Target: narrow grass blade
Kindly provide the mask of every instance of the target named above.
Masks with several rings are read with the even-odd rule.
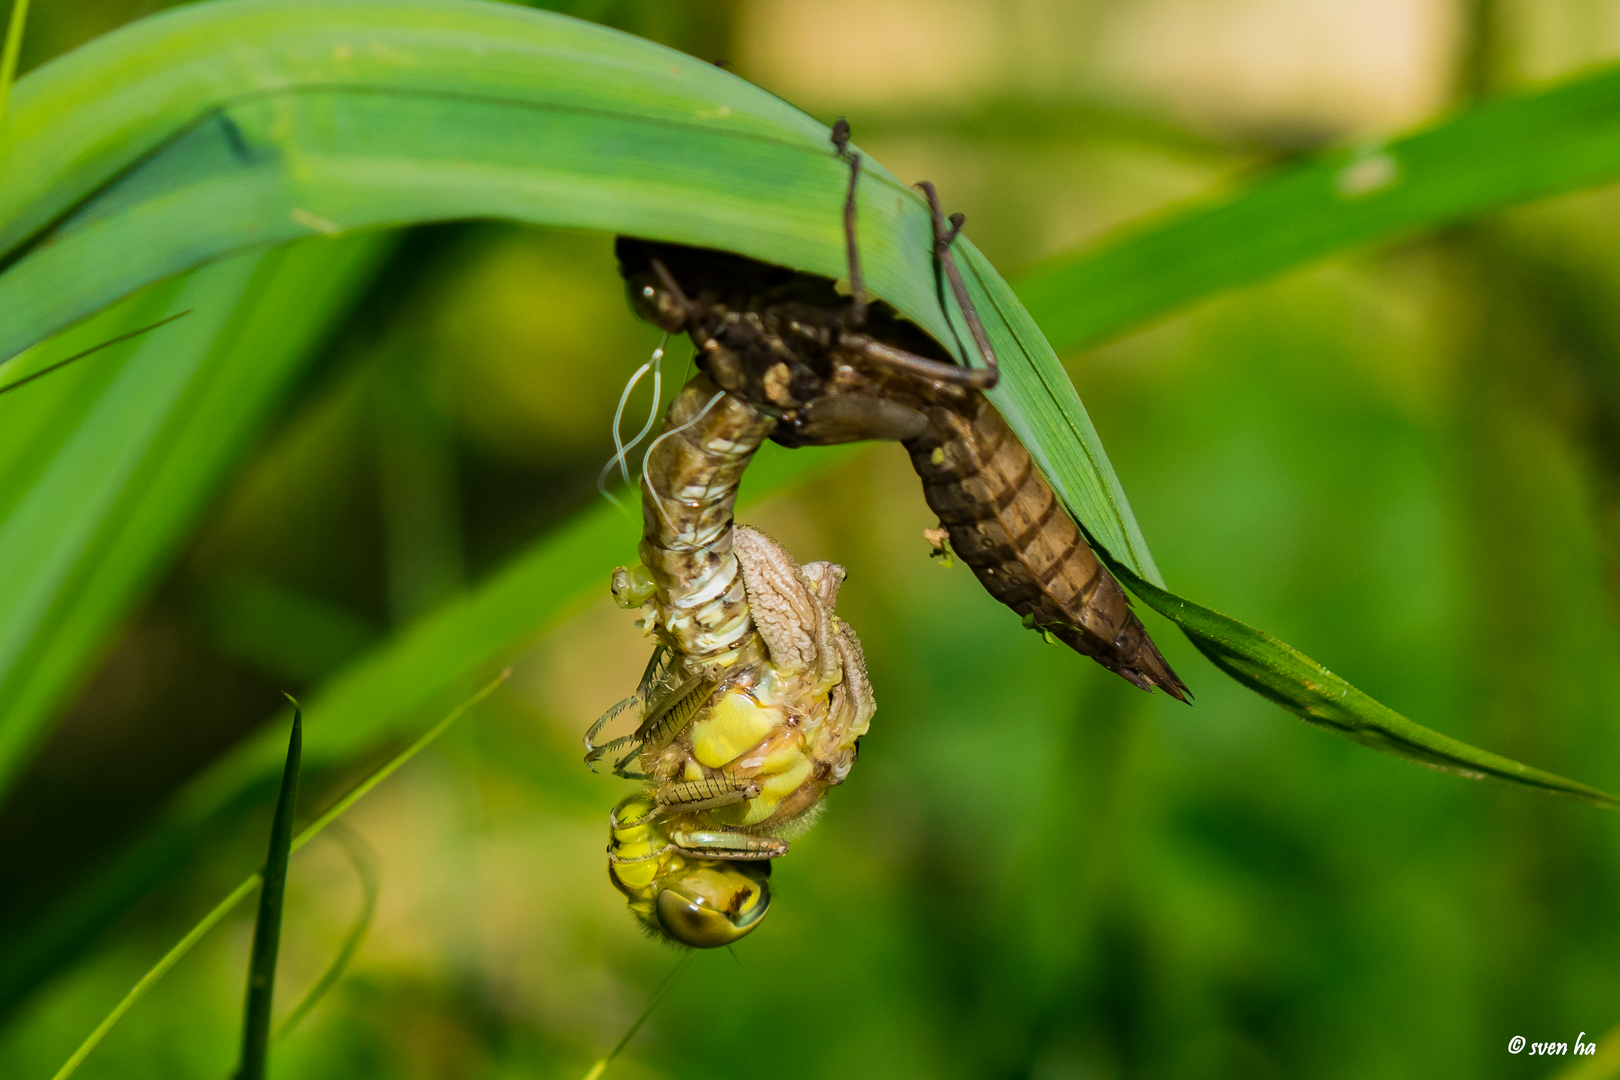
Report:
[[[124,1015],[212,928],[264,881],[263,873],[254,873],[217,905],[150,969],[87,1038],[52,1079],[64,1080],[75,1071]],[[507,668],[463,702],[416,740],[360,782],[328,810],[294,837],[289,846],[289,854],[295,853],[318,835],[361,798],[428,746],[463,715],[500,686],[512,673]]]
[[[8,113],[11,90],[15,79],[28,14],[29,0],[13,0],[3,51],[0,51],[0,130],[4,129]]]
[[[344,975],[368,932],[374,919],[379,893],[375,853],[362,836],[338,822],[333,822],[329,834],[341,844],[353,865],[362,888],[361,907],[330,965],[277,1027],[274,1038],[278,1041],[290,1034],[309,1014]]]
[[[149,970],[90,1034],[54,1076],[52,1080],[63,1080],[72,1075],[126,1013],[216,925],[259,886],[262,879],[258,873],[243,882],[208,913]]]
[[[293,843],[292,850],[298,850],[367,793],[386,779],[437,738],[471,708],[483,700],[511,675],[511,668],[505,668],[497,676],[394,757],[356,786],[302,832]]]
[[[294,714],[282,781],[273,819],[252,946],[245,1003],[241,1057],[236,1080],[262,1080],[266,1074],[270,1036],[270,1023],[285,895],[286,876],[293,837],[293,825],[302,754],[302,708],[292,698]]]
[[[16,164],[0,182],[0,357],[78,319],[138,286],[235,249],[304,235],[475,216],[511,217],[707,244],[838,277],[845,261],[836,211],[847,174],[827,151],[827,130],[782,101],[693,59],[575,20],[505,6],[413,0],[392,4],[232,1],[181,8],[128,26],[20,80],[11,152]],[[1339,251],[1556,193],[1607,183],[1620,176],[1620,69],[1605,68],[1549,89],[1482,106],[1400,139],[1328,152],[1024,274],[1018,290],[1059,352],[1095,342],[1209,295]],[[861,249],[869,287],[937,335],[943,329],[932,297],[926,214],[918,199],[866,155],[861,197]]]
[[[1305,720],[1364,746],[1471,779],[1486,778],[1580,799],[1608,809],[1620,809],[1620,797],[1472,746],[1426,728],[1393,711],[1288,644],[1264,632],[1178,596],[1144,580],[1109,557],[1109,566],[1137,596],[1176,624],[1208,659],[1233,679]]]
[[[221,483],[267,427],[335,324],[372,275],[389,246],[385,236],[315,241],[217,263],[133,298],[114,311],[45,345],[25,362],[35,369],[120,336],[125,341],[0,399],[0,792],[10,785],[113,630],[165,569]],[[128,334],[189,309],[195,313],[130,341]],[[273,751],[278,775],[284,746]]]
[[[627,1046],[655,1010],[657,1006],[697,955],[696,951],[688,949],[671,972],[653,993],[643,1011],[630,1026],[624,1035],[608,1054],[593,1064],[582,1080],[599,1080],[609,1065]]]
[[[1274,170],[1217,197],[1199,201],[1148,224],[1126,229],[1088,250],[1054,259],[1019,276],[1016,290],[1060,354],[1095,344],[1201,299],[1350,248],[1396,238],[1522,202],[1620,179],[1620,67],[1610,66],[1550,88],[1488,103],[1400,138],[1334,150]]]
[[[508,4],[410,0],[381,5],[360,0],[226,0],[179,7],[131,24],[36,69],[18,83],[13,123],[1,143],[13,163],[0,178],[0,357],[5,357],[148,283],[227,254],[298,238],[453,219],[506,218],[728,247],[837,278],[845,270],[840,208],[849,172],[832,150],[824,124],[728,72],[659,45],[578,20]],[[861,250],[868,288],[942,331],[931,279],[931,224],[919,195],[868,158],[860,189]]]
[[[0,395],[15,390],[84,358],[116,345],[132,340],[187,315],[193,314],[193,308],[169,316],[143,327],[116,336],[35,371],[14,381],[0,386]]]

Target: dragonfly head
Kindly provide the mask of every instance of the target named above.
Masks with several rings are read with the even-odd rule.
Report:
[[[753,862],[700,861],[686,863],[685,867],[660,884],[653,906],[656,926],[648,923],[650,929],[695,948],[714,948],[728,945],[749,934],[762,920],[769,907],[769,861]],[[638,911],[645,923],[647,916]]]
[[[699,948],[714,948],[729,945],[751,932],[763,919],[770,905],[770,860],[713,860],[696,858],[670,847],[652,812],[652,802],[639,796],[621,802],[612,819],[609,872],[614,885],[627,896],[631,910],[653,936]]]

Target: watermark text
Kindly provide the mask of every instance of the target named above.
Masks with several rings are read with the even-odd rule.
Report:
[[[1566,1042],[1540,1042],[1530,1043],[1522,1036],[1516,1035],[1511,1038],[1508,1045],[1509,1053],[1515,1055],[1528,1051],[1528,1056],[1562,1056],[1573,1053],[1573,1055],[1596,1055],[1596,1043],[1584,1041],[1586,1033],[1582,1031],[1575,1040],[1573,1048]]]

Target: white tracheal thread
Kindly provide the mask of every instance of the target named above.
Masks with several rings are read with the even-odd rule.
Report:
[[[679,532],[673,524],[663,506],[663,498],[652,483],[648,469],[651,456],[661,442],[694,426],[704,418],[710,409],[725,396],[726,392],[722,390],[713,395],[700,412],[689,421],[658,436],[649,446],[643,458],[641,473],[642,481],[653,496],[660,515],[672,535],[678,536]]]
[[[656,422],[661,400],[661,364],[669,338],[667,331],[647,363],[640,366],[629,379],[621,395],[615,413],[612,428],[615,450],[615,454],[606,464],[599,475],[597,486],[599,493],[617,508],[624,508],[606,489],[606,479],[617,465],[624,483],[629,483],[627,464],[628,453],[635,448],[650,431]],[[620,432],[623,413],[629,398],[638,382],[650,369],[653,374],[652,397],[647,420],[643,427],[628,444],[622,442]]]

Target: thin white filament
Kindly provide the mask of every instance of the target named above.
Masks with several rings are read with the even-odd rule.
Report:
[[[663,506],[663,497],[656,489],[652,483],[648,469],[648,465],[651,456],[661,442],[690,428],[699,423],[715,404],[725,396],[726,391],[722,390],[713,395],[700,412],[689,421],[658,436],[649,446],[643,458],[641,473],[642,480],[648,491],[655,497],[655,503],[664,522],[673,536],[679,536],[679,532],[669,518]]]
[[[623,482],[628,485],[627,458],[628,452],[633,449],[650,433],[656,422],[661,401],[661,364],[669,338],[667,331],[654,351],[650,362],[653,375],[653,388],[648,417],[642,428],[630,442],[622,447],[618,445],[618,418],[626,404],[630,386],[621,398],[615,420],[615,438],[618,451],[616,459],[619,465]],[[642,371],[647,370],[644,364]]]
[[[669,337],[666,332],[647,363],[640,366],[632,375],[621,394],[615,413],[612,428],[615,453],[600,473],[597,484],[599,493],[617,507],[621,505],[606,489],[606,480],[616,466],[619,470],[624,483],[628,485],[627,456],[650,431],[655,423],[661,399],[661,363]],[[628,444],[622,443],[620,434],[623,414],[629,398],[639,381],[650,369],[653,374],[653,389],[648,418],[643,427]]]

